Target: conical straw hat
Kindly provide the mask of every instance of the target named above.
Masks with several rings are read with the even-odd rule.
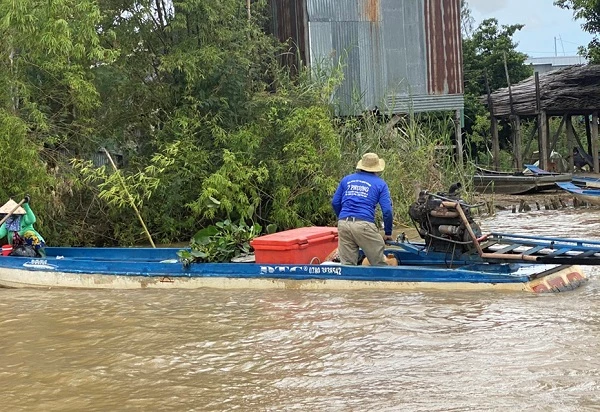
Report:
[[[0,214],[7,214],[9,213],[18,206],[18,208],[12,213],[15,214],[19,214],[23,215],[26,214],[25,210],[20,206],[14,201],[14,200],[10,199],[1,207],[0,208]]]

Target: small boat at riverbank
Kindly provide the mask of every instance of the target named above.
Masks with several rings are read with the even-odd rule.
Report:
[[[584,188],[591,189],[600,189],[600,178],[588,176],[573,176],[571,183],[572,183],[577,186]]]
[[[506,172],[494,171],[478,168],[477,172],[473,177],[473,182],[475,191],[482,193],[511,194],[512,195],[532,193],[536,193],[551,190],[556,190],[556,182],[569,182],[572,178],[572,174],[568,173],[558,173],[548,172],[531,165],[526,165],[526,172]]]
[[[585,186],[578,186],[571,182],[557,182],[557,185],[562,189],[567,192],[580,201],[587,203],[591,205],[600,205],[600,188],[589,188]]]

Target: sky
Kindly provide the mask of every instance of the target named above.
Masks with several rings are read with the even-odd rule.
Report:
[[[475,27],[485,19],[495,17],[501,25],[522,24],[526,26],[516,33],[513,38],[518,43],[517,50],[533,57],[576,56],[578,46],[586,46],[593,37],[581,29],[581,20],[573,20],[572,10],[565,10],[553,5],[553,0],[467,0],[470,9],[475,22]]]

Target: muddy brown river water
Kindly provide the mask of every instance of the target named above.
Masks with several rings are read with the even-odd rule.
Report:
[[[433,292],[246,290],[116,291],[22,290],[0,289],[0,411],[562,411],[600,411],[600,269],[588,266],[589,283],[574,291],[560,294]],[[480,222],[484,232],[495,231],[540,235],[600,239],[600,209],[570,209],[516,214],[504,212]]]

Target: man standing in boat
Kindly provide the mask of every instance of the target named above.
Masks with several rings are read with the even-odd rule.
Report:
[[[357,165],[355,173],[345,176],[341,181],[332,199],[332,206],[338,218],[338,251],[341,263],[345,265],[358,265],[359,248],[361,248],[371,265],[387,265],[384,254],[385,240],[392,240],[393,210],[388,184],[378,175],[385,169],[385,161],[374,153],[365,153]],[[384,233],[383,238],[375,224],[375,211],[378,203],[381,207],[384,223]]]

